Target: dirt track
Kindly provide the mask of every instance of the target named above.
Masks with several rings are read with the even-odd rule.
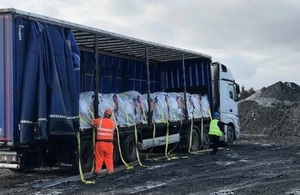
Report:
[[[157,161],[142,161],[143,165],[151,166],[147,168],[137,165],[131,170],[125,170],[117,172],[111,176],[95,178],[96,185],[86,185],[80,182],[70,182],[48,188],[40,189],[33,188],[32,185],[52,178],[70,174],[55,170],[52,171],[40,170],[34,173],[16,176],[17,174],[7,171],[1,170],[0,183],[0,194],[110,194],[211,194],[215,195],[224,194],[291,194],[300,194],[300,141],[299,137],[281,138],[273,138],[265,136],[254,136],[244,135],[228,150],[224,149],[216,156],[211,156],[206,152],[195,155],[189,154],[187,159],[168,160],[164,159]]]

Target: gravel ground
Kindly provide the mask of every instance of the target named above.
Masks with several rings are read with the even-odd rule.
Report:
[[[221,149],[217,156],[210,156],[206,150],[198,154],[175,154],[178,159],[168,160],[164,158],[157,160],[142,160],[142,166],[136,165],[132,170],[121,170],[110,176],[89,178],[95,180],[95,184],[87,185],[79,181],[65,183],[47,188],[40,189],[32,188],[34,184],[41,183],[47,181],[55,181],[54,178],[60,178],[73,175],[66,170],[56,169],[40,169],[33,172],[24,174],[12,172],[8,170],[0,170],[0,194],[112,194],[211,194],[216,195],[223,194],[241,194],[245,195],[249,194],[300,194],[300,137],[277,137],[265,135],[245,135],[244,133],[236,143],[228,148]]]

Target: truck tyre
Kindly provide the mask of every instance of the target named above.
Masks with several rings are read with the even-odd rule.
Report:
[[[227,129],[227,143],[228,145],[232,145],[235,139],[235,137],[234,128],[232,126],[228,126]]]
[[[203,128],[203,136],[202,141],[203,139],[202,148],[203,149],[208,149],[210,146],[210,140],[208,132],[209,132],[209,125],[207,124],[205,124]]]
[[[136,160],[136,144],[135,139],[133,135],[128,135],[124,137],[121,142],[121,147],[122,153],[124,160],[128,163],[132,162]]]
[[[114,165],[117,165],[119,162],[120,157],[118,143],[118,141],[115,137],[114,141],[114,145],[113,158]]]
[[[92,141],[84,141],[81,143],[80,152],[81,168],[83,172],[90,172],[92,169],[94,158],[94,150]]]
[[[199,147],[200,144],[199,135],[196,129],[193,129],[192,132],[192,138],[191,142],[190,151],[197,151]],[[189,139],[188,143],[190,144],[190,137],[188,137],[188,141]]]

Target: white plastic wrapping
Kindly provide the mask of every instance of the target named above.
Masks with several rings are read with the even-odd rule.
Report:
[[[148,94],[141,94],[136,91],[129,91],[124,93],[114,94],[116,93],[106,94],[98,94],[99,106],[99,117],[103,116],[104,111],[108,108],[112,109],[113,113],[112,118],[121,127],[128,127],[140,124],[147,124],[148,118]],[[185,110],[184,93],[175,93],[158,92],[150,94],[150,122],[157,123],[163,123],[180,121],[185,118]],[[208,98],[206,95],[201,96],[197,94],[192,94],[186,93],[187,101],[186,103],[187,107],[188,119],[198,119],[202,117],[210,117],[210,108]],[[88,128],[92,128],[91,121],[94,117],[93,102],[94,92],[85,92],[80,94],[80,102],[79,106],[80,118],[80,124],[82,129]]]
[[[80,128],[84,129],[93,127],[92,126],[91,121],[92,117],[93,119],[94,113],[93,100],[93,96],[94,92],[85,92],[80,94],[79,103],[79,108],[80,124]]]
[[[201,96],[201,105],[203,117],[212,117],[209,115],[211,115],[210,111],[210,107],[207,95],[203,95],[205,96]]]

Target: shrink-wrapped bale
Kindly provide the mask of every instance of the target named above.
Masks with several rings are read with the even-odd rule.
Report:
[[[79,108],[80,124],[80,128],[83,129],[91,128],[92,127],[91,120],[94,116],[94,110],[93,106],[94,96],[94,92],[90,91],[89,92],[85,92],[80,94],[79,103]]]
[[[141,98],[142,100],[143,108],[145,109],[144,113],[145,111],[145,118],[147,122],[148,120],[148,114],[149,110],[148,99],[148,94],[143,94]],[[149,118],[150,122],[154,121],[152,120],[155,104],[155,96],[152,94],[150,94],[149,105],[150,103],[150,112],[149,116],[150,120]]]
[[[188,119],[192,119],[194,117],[193,115],[194,109],[194,105],[192,101],[191,100],[192,95],[188,93],[186,93],[186,97],[188,101],[186,102],[188,117]],[[182,93],[178,93],[183,97],[183,105],[185,105],[184,98],[184,93],[180,92]]]
[[[180,119],[184,119],[185,115],[185,107],[184,98],[183,94],[177,93],[175,94],[177,94],[176,99],[177,104],[178,108],[178,111],[180,115]]]
[[[104,115],[105,110],[107,109],[111,109],[113,112],[112,116],[111,119],[115,120],[114,115],[114,111],[113,111],[114,105],[110,100],[109,96],[111,95],[107,94],[100,94],[99,92],[98,99],[98,103],[99,101],[98,108],[98,113],[100,118],[102,118]]]
[[[112,109],[114,114],[114,117],[117,123],[120,127],[133,126],[135,123],[135,119],[133,105],[131,100],[125,95],[127,94],[106,94],[105,96],[110,105],[112,105]]]
[[[172,122],[180,121],[180,120],[184,119],[184,113],[182,105],[182,100],[183,98],[179,95],[181,94],[176,93],[172,92],[174,93],[168,93],[168,98],[169,116],[169,120]]]
[[[190,100],[193,105],[194,110],[193,111],[193,118],[198,119],[202,117],[201,106],[200,96],[197,94],[193,94],[190,96]]]
[[[115,120],[120,127],[128,127],[140,124],[147,124],[148,120],[148,111],[150,110],[149,115],[150,117],[149,121],[155,123],[163,123],[180,121],[185,118],[185,110],[184,93],[177,93],[173,92],[171,93],[161,92],[151,93],[149,101],[150,107],[148,105],[148,94],[141,94],[135,91],[130,91],[118,94],[113,93],[109,94],[99,94],[98,97],[99,102],[98,109],[99,117],[103,117],[104,111],[108,108],[112,109],[113,112],[112,119]],[[210,117],[210,108],[207,95],[201,96],[197,94],[192,94],[186,93],[187,100],[186,105],[187,107],[188,119],[198,119],[202,117]],[[85,92],[80,94],[79,112],[80,114],[80,127],[83,129],[92,127],[91,120],[94,116],[94,92]]]
[[[143,101],[142,96],[139,92],[135,91],[129,91],[127,92],[121,93],[120,96],[127,98],[131,101],[133,109],[134,116],[134,120],[135,124],[147,124],[146,117],[145,109]]]
[[[169,121],[169,109],[167,101],[167,93],[163,92],[157,92],[153,94],[155,98],[154,99],[154,108],[152,117],[152,121],[155,123],[167,123],[165,122]]]
[[[92,91],[88,91],[90,92],[85,92],[80,94],[79,104],[80,124],[80,128],[83,129],[92,128],[93,126],[91,123],[91,121],[94,117],[95,114],[94,109],[94,92]],[[104,113],[105,110],[109,108],[112,109],[112,107],[107,100],[107,98],[103,95],[99,93],[98,95],[98,99],[99,103],[98,110],[99,117],[103,117]]]
[[[211,117],[210,114],[211,116],[210,112],[210,108],[208,99],[207,95],[203,95],[202,97],[201,95],[201,105],[203,117]]]

